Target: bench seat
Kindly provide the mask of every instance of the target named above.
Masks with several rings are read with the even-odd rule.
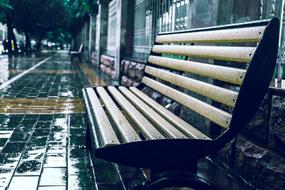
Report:
[[[104,86],[90,87],[83,89],[84,98],[89,121],[88,134],[91,141],[91,146],[95,151],[95,156],[115,163],[141,168],[147,168],[157,172],[182,171],[191,171],[194,179],[177,178],[172,176],[152,182],[146,189],[156,189],[158,184],[163,187],[171,184],[175,186],[181,185],[203,189],[212,189],[211,185],[196,176],[197,163],[199,159],[214,154],[237,135],[240,130],[247,124],[254,115],[263,99],[273,75],[277,56],[279,23],[278,19],[274,18],[269,21],[213,28],[197,29],[179,32],[159,34],[149,56],[141,83],[138,87],[112,86]],[[219,129],[220,134],[214,136],[207,132],[206,126],[193,126],[179,116],[179,113],[173,113],[153,99],[145,92],[149,90],[158,93],[171,101],[179,104],[181,108],[195,113],[210,125]]]

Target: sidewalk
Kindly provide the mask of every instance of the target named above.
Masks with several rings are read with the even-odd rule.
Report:
[[[17,58],[6,60],[0,60],[0,69],[7,77],[3,79],[0,92],[0,190],[80,190],[122,190],[131,189],[146,180],[141,170],[117,165],[93,157],[94,165],[91,165],[89,153],[85,148],[85,135],[87,120],[84,108],[81,91],[84,81],[92,85],[105,85],[109,83],[88,64],[74,64],[70,62],[69,54],[61,52],[54,55],[49,59],[44,61],[49,55],[31,58]],[[213,162],[204,159],[199,164],[198,173],[221,189],[238,189],[247,190],[251,189],[247,184],[231,176]],[[6,63],[1,65],[2,61]],[[13,67],[10,65],[18,65]]]
[[[95,189],[92,172],[92,167],[90,166],[89,155],[84,146],[85,138],[85,117],[83,104],[81,98],[82,81],[80,77],[80,73],[76,65],[71,64],[68,54],[56,54],[50,59],[25,75],[8,85],[0,91],[0,189],[17,190],[38,190],[54,189],[58,190],[65,189]],[[8,61],[4,59],[0,60],[2,62],[6,62],[10,69],[4,70],[7,77],[1,82],[4,83],[12,79],[47,57],[25,58],[16,58]]]

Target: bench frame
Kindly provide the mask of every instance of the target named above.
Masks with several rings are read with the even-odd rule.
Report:
[[[96,127],[94,117],[89,105],[90,104],[86,92],[83,90],[84,99],[89,120],[89,124],[87,132],[86,142],[88,147],[95,151],[96,157],[111,161],[117,163],[129,165],[135,167],[144,168],[143,165],[152,170],[152,176],[151,180],[141,185],[136,189],[155,189],[174,186],[187,186],[196,189],[215,189],[211,184],[196,175],[198,162],[202,158],[214,154],[223,147],[231,140],[236,137],[241,130],[250,120],[254,115],[262,101],[268,89],[275,67],[278,48],[279,29],[279,21],[276,17],[272,19],[254,22],[250,22],[245,24],[236,24],[183,31],[175,33],[206,31],[225,29],[230,29],[242,27],[250,27],[268,24],[264,32],[264,36],[258,45],[251,61],[239,93],[237,101],[232,116],[231,122],[228,130],[217,138],[213,140],[189,139],[167,139],[140,141],[100,148],[100,141]],[[149,162],[145,165],[146,161],[144,159],[149,149],[154,150],[159,148],[159,155],[154,152],[149,157]],[[124,155],[131,153],[136,155],[136,159],[126,161]],[[187,149],[196,151],[186,156],[183,154]],[[141,89],[146,85],[142,84],[137,88]],[[174,34],[173,33],[163,33],[159,35]],[[157,55],[159,54],[151,52],[150,55]],[[271,35],[266,35],[266,33],[271,33]],[[263,55],[268,55],[264,59]],[[184,156],[176,156],[180,154]]]
[[[82,57],[81,57],[83,50],[84,46],[85,45],[81,44],[78,51],[70,51],[71,61],[72,62],[75,57],[77,57],[80,63],[81,61],[82,63]]]

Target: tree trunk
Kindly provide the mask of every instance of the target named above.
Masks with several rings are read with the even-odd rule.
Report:
[[[46,34],[46,32],[42,33],[42,34],[39,39],[36,45],[36,50],[39,51],[41,47],[41,42]]]
[[[13,31],[12,29],[12,33],[11,33],[14,47],[14,53],[17,54],[18,54],[19,50],[17,44],[17,40]]]
[[[8,49],[8,53],[10,56],[13,52],[12,51],[12,39],[13,31],[12,27],[11,20],[8,14],[6,14],[7,24],[8,43],[7,46]]]
[[[28,33],[29,32],[25,32],[25,43],[26,41],[25,46],[26,52],[30,52],[31,50],[31,46],[30,37]]]

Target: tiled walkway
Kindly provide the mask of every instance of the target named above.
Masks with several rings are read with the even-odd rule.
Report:
[[[13,82],[11,81],[51,55],[46,53],[35,57],[22,57],[10,59],[4,58],[0,59],[0,82],[0,190],[85,190],[122,190],[131,189],[146,180],[141,169],[119,166],[93,157],[93,165],[91,164],[89,154],[85,147],[86,116],[84,112],[81,90],[83,86],[83,81],[92,85],[104,85],[108,83],[89,66],[91,65],[71,63],[67,53],[56,53],[50,59]],[[199,175],[211,181],[221,189],[230,189],[243,190],[250,189],[246,184],[239,182],[216,165],[204,159],[198,167]],[[83,72],[85,78],[81,77]]]
[[[52,58],[0,91],[0,189],[17,190],[38,190],[85,189],[95,189],[91,166],[90,165],[89,155],[85,147],[85,120],[84,109],[81,97],[82,82],[78,68],[75,64],[71,64],[68,54],[55,54]],[[2,78],[1,83],[4,83],[34,65],[48,56],[47,54],[38,57],[26,58],[0,59],[2,64],[0,70],[6,77]]]

